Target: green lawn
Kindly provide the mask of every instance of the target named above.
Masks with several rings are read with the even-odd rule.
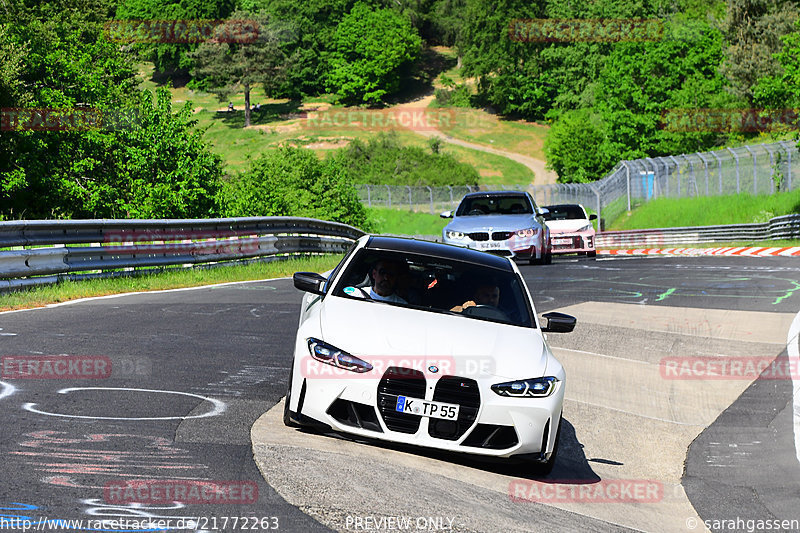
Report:
[[[155,274],[132,277],[87,280],[72,282],[68,281],[53,285],[38,287],[20,291],[0,293],[0,311],[37,307],[82,298],[131,292],[148,291],[197,286],[230,282],[286,277],[297,271],[307,271],[322,272],[332,269],[341,259],[341,255],[327,255],[325,256],[312,256],[282,261],[251,263],[246,265],[226,266],[214,268],[199,268],[184,270],[167,271]]]
[[[442,229],[450,220],[425,212],[415,212],[404,209],[398,209],[374,207],[367,209],[369,217],[375,224],[375,233],[383,233],[401,235],[441,235]]]
[[[606,230],[617,230],[697,226],[765,222],[774,217],[783,215],[800,213],[800,189],[791,192],[756,196],[745,194],[737,195],[673,199],[669,198],[659,198],[637,206],[630,214],[623,211],[620,216],[606,225]]]

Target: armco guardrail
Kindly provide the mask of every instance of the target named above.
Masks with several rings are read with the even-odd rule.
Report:
[[[61,279],[74,278],[80,272],[97,271],[83,277],[119,275],[120,270],[235,261],[298,253],[343,253],[363,232],[359,229],[343,224],[306,218],[276,217],[249,218],[162,220],[108,220],[20,221],[0,222],[0,290],[57,282]]]
[[[787,215],[774,218],[768,222],[748,224],[669,228],[603,232],[597,234],[596,243],[597,247],[652,247],[662,245],[678,245],[723,242],[731,242],[764,241],[782,239],[800,239],[800,215]]]

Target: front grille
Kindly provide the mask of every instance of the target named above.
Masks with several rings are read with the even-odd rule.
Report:
[[[387,427],[391,430],[404,433],[417,433],[422,417],[405,413],[400,413],[395,410],[398,395],[421,399],[425,398],[426,381],[423,373],[417,370],[398,367],[389,367],[384,374],[378,386],[378,409]]]
[[[434,401],[460,405],[459,414],[457,421],[430,418],[429,425],[429,436],[449,440],[456,440],[463,436],[476,420],[481,401],[477,382],[475,380],[453,376],[443,376],[437,383],[433,399]]]
[[[514,232],[508,231],[504,231],[506,232],[494,232],[492,235],[492,240],[497,241],[502,241],[506,240],[510,238],[514,235]]]
[[[476,232],[474,233],[469,233],[467,234],[472,240],[477,241],[488,241],[489,239],[489,233],[487,232]]]
[[[573,236],[568,238],[570,238],[570,242],[566,244],[553,244],[552,248],[556,250],[561,249],[568,249],[581,248],[581,236]],[[552,237],[554,238],[563,239],[567,237]]]
[[[487,424],[478,424],[465,440],[463,446],[500,450],[510,448],[518,444],[519,440],[515,430],[513,426],[507,426]]]

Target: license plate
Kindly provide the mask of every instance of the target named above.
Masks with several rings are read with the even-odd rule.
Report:
[[[553,239],[552,240],[552,244],[555,245],[568,245],[572,244],[572,238],[555,238]]]
[[[476,248],[479,250],[489,250],[506,249],[507,247],[506,243],[502,242],[493,242],[483,242],[477,243]]]
[[[395,411],[403,413],[427,417],[454,420],[458,418],[459,409],[459,405],[428,401],[416,398],[410,398],[403,396],[398,396]]]

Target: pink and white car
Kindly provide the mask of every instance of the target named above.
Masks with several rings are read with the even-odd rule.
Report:
[[[561,254],[570,254],[575,253],[596,258],[595,239],[596,232],[591,221],[598,219],[595,214],[588,215],[583,207],[578,204],[560,204],[544,206],[549,212],[544,215],[551,237],[551,251],[552,255]]]

